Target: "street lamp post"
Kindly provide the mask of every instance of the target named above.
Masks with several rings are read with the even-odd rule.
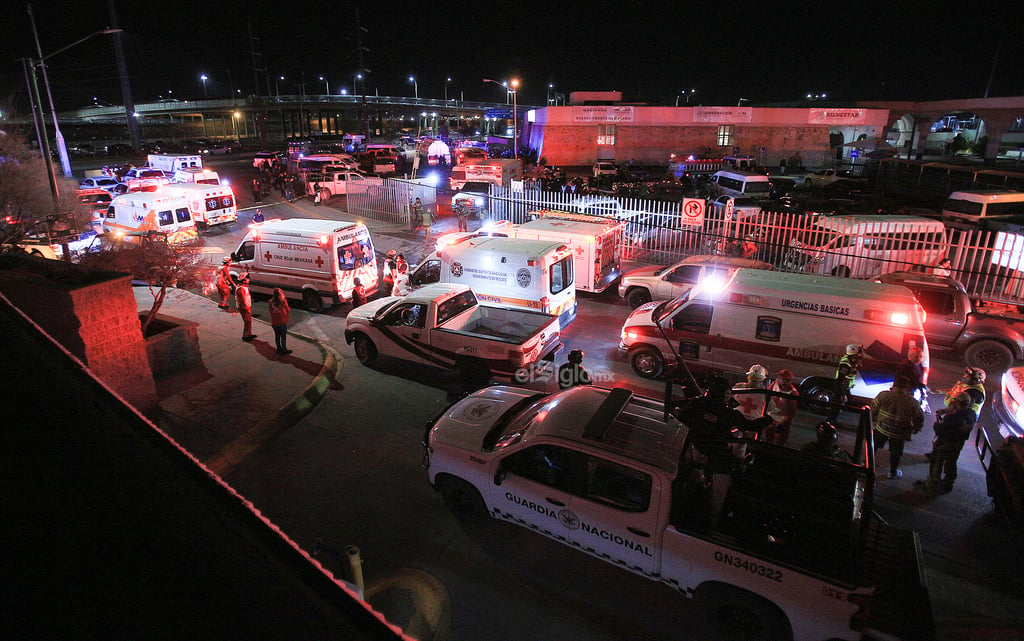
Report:
[[[418,83],[415,77],[413,76],[409,76],[409,81],[413,83],[414,85],[414,95],[417,100],[418,100]]]
[[[363,80],[363,73],[356,73],[353,77],[353,91],[354,95],[359,95],[358,86],[357,82]]]
[[[683,89],[677,97],[676,95],[675,106],[679,107],[679,100],[681,96],[685,96],[686,100],[686,105],[690,105],[689,104],[691,96],[696,93],[696,89],[692,89],[688,91]]]
[[[120,33],[122,29],[106,29],[94,32],[64,47],[44,56],[42,52],[31,7],[29,4],[28,9],[37,51],[38,59],[34,61],[29,60],[33,78],[35,77],[35,67],[40,68],[48,99],[55,131],[55,138],[61,159],[63,173],[67,177],[72,177],[72,172],[64,138],[60,130],[55,107],[46,71],[45,61],[50,58],[71,48],[97,35]],[[59,201],[59,191],[55,180],[51,185],[55,202]],[[47,166],[53,175],[52,159],[47,152],[45,159]],[[43,107],[37,93],[37,103],[42,114]],[[32,91],[31,86],[28,91]]]
[[[326,95],[330,96],[331,94],[329,89],[329,85],[328,81],[323,77],[325,76],[321,76],[320,75],[319,80],[325,83],[325,85]]]
[[[200,79],[202,82],[203,89],[204,99],[208,97],[207,92],[207,84],[208,76],[205,74],[201,74]]]
[[[452,78],[450,77],[446,77],[445,86],[445,101],[447,104],[448,100],[448,84],[452,82]]]
[[[512,90],[513,106],[513,146],[514,158],[518,159],[518,152],[517,135],[518,131],[517,108],[517,89],[519,85],[518,79],[513,79],[510,84]]]
[[[278,102],[280,102],[279,81],[284,81],[286,77],[282,76],[277,77],[279,78],[275,78],[275,91],[276,97]]]

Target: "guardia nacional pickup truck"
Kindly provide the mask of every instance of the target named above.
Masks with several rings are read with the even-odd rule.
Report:
[[[554,393],[494,385],[470,394],[427,423],[424,444],[428,478],[455,516],[470,520],[491,517],[510,521],[647,578],[664,583],[699,603],[718,638],[766,641],[880,640],[933,641],[934,627],[916,534],[886,525],[872,510],[873,460],[870,419],[864,409],[856,435],[842,435],[853,447],[852,463],[738,436],[715,437],[728,448],[713,466],[694,443],[708,446],[707,433],[693,428],[708,412],[705,406],[643,398],[626,389],[580,386]]]

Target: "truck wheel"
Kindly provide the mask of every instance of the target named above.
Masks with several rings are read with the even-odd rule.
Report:
[[[747,641],[792,641],[793,635],[791,626],[787,618],[777,606],[758,596],[740,589],[720,584],[703,584],[696,590],[695,599],[701,606],[714,636],[724,641],[728,640],[743,639]]]
[[[321,201],[329,200],[332,196],[332,192],[327,188],[321,187],[320,194],[321,192]]]
[[[804,184],[805,188],[807,189],[811,189],[813,185],[813,183],[811,179],[805,179]]]
[[[467,359],[457,364],[456,368],[458,377],[463,388],[467,392],[472,392],[487,386],[490,382],[491,372],[487,365],[482,361],[473,357],[472,359]]]
[[[354,337],[354,349],[357,359],[365,366],[369,366],[373,364],[377,358],[378,352],[376,347],[371,339],[364,334],[360,333]]]
[[[323,310],[323,303],[321,298],[318,293],[312,290],[305,290],[303,293],[302,298],[304,306],[311,312],[317,313]]]
[[[827,412],[830,408],[829,403],[833,402],[835,398],[835,385],[834,380],[823,378],[812,378],[802,384],[799,391],[805,406],[815,412]]]
[[[851,271],[848,266],[838,266],[832,269],[831,274],[834,276],[848,278],[850,277]]]
[[[637,287],[627,291],[625,298],[626,302],[634,309],[653,300],[650,293],[647,289]]]
[[[1001,342],[990,340],[982,340],[970,344],[963,353],[967,365],[974,367],[979,367],[990,373],[1004,371],[1010,367],[1014,360],[1014,355],[1010,348]]]
[[[660,353],[655,349],[648,347],[641,347],[631,351],[629,357],[630,363],[634,371],[640,376],[646,378],[656,378],[661,374],[664,368],[664,361]]]
[[[456,517],[464,521],[479,522],[485,519],[488,514],[486,506],[478,490],[467,482],[457,478],[449,477],[444,480],[440,487],[440,493],[445,504]]]

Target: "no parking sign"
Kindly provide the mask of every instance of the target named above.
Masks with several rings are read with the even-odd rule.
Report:
[[[704,223],[705,207],[705,200],[696,198],[683,198],[682,209],[681,224],[691,226],[698,226],[702,227]]]

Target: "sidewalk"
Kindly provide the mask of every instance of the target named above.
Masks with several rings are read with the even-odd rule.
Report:
[[[317,341],[294,333],[289,333],[288,346],[294,353],[277,355],[270,325],[265,318],[253,318],[253,331],[258,337],[250,342],[241,341],[242,321],[234,309],[223,310],[211,299],[179,289],[169,291],[159,313],[197,323],[202,362],[200,366],[156,381],[160,410],[152,419],[163,430],[214,472],[224,475],[263,443],[299,421],[320,399],[334,383],[341,362],[328,347]],[[153,299],[147,286],[136,286],[134,291],[139,311],[149,310]]]

